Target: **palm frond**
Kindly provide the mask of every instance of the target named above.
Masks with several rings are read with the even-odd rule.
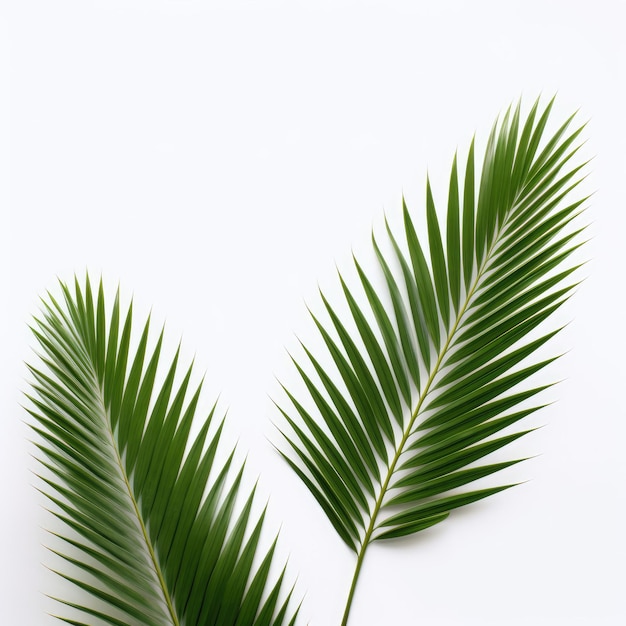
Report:
[[[74,290],[62,283],[62,301],[50,296],[32,329],[42,349],[40,365],[30,368],[33,377],[30,413],[35,417],[44,493],[54,504],[52,511],[64,524],[59,534],[67,548],[57,551],[67,564],[58,573],[79,587],[90,600],[83,603],[59,601],[82,612],[85,622],[61,617],[68,624],[199,625],[266,626],[293,623],[295,616],[284,593],[284,572],[273,582],[270,572],[276,543],[263,553],[259,542],[264,516],[252,514],[254,493],[241,493],[242,468],[236,469],[232,452],[225,462],[217,462],[223,419],[217,419],[215,406],[202,422],[196,438],[191,435],[202,384],[191,389],[191,366],[180,375],[178,351],[161,373],[162,332],[153,348],[149,339],[150,319],[143,327],[134,350],[132,304],[123,312],[118,294],[108,317],[102,283],[95,295],[88,277],[82,287],[76,280]],[[156,384],[159,375],[164,377],[159,389]]]
[[[311,398],[299,399],[287,391],[291,407],[281,409],[289,428],[281,431],[288,446],[282,454],[318,501],[341,538],[357,556],[356,569],[343,621],[345,625],[362,562],[369,543],[414,534],[446,519],[451,511],[513,486],[459,489],[521,461],[517,458],[502,462],[479,464],[486,456],[530,432],[519,428],[519,421],[539,408],[534,398],[546,386],[534,386],[527,381],[554,359],[527,360],[560,330],[550,329],[537,337],[535,329],[571,296],[573,267],[563,263],[579,245],[578,232],[567,227],[580,211],[585,198],[570,197],[581,179],[582,164],[574,164],[581,127],[569,133],[570,118],[552,136],[544,137],[552,101],[541,111],[538,100],[523,120],[519,104],[493,125],[481,168],[476,168],[472,141],[461,181],[455,156],[451,171],[444,231],[439,219],[429,181],[426,187],[427,241],[418,235],[409,210],[403,201],[403,232],[400,240],[387,224],[385,240],[373,238],[373,247],[384,277],[384,287],[380,290],[355,259],[360,295],[339,275],[348,313],[345,322],[323,293],[322,300],[328,322],[312,315],[327,350],[328,367],[321,367],[324,360],[305,347],[304,362],[294,362]]]

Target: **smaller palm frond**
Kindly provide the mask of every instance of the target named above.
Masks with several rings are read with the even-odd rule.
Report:
[[[294,362],[307,391],[303,397],[286,389],[290,407],[280,409],[288,426],[280,430],[287,444],[282,455],[307,486],[344,542],[357,554],[357,566],[344,623],[365,551],[371,542],[409,535],[443,521],[455,509],[498,492],[512,485],[466,490],[467,485],[517,463],[522,459],[480,464],[485,457],[528,433],[517,424],[540,407],[533,399],[544,387],[526,384],[530,377],[555,359],[527,360],[560,330],[554,328],[537,336],[537,328],[568,298],[574,286],[571,277],[575,267],[562,264],[580,244],[570,224],[586,199],[571,197],[581,178],[582,164],[573,164],[581,128],[568,132],[572,117],[551,136],[544,137],[553,101],[541,110],[538,100],[523,120],[520,103],[493,125],[481,169],[475,167],[473,141],[461,176],[455,156],[451,171],[445,224],[440,220],[429,181],[426,186],[426,238],[419,236],[404,202],[402,239],[387,225],[385,237],[372,240],[379,263],[382,289],[355,258],[358,292],[340,275],[345,315],[322,293],[324,317],[311,313],[326,350],[322,357],[304,345],[305,356]]]
[[[276,542],[264,553],[259,544],[264,515],[253,514],[253,494],[241,493],[242,468],[236,468],[232,452],[225,462],[217,461],[223,420],[217,420],[215,406],[202,422],[196,438],[191,435],[202,384],[192,389],[192,367],[180,373],[178,351],[163,371],[160,364],[163,332],[151,348],[149,318],[138,337],[134,338],[132,305],[122,311],[118,293],[108,316],[102,282],[95,294],[88,277],[82,287],[77,280],[73,290],[61,283],[63,298],[58,301],[50,294],[32,328],[41,347],[40,364],[29,367],[33,377],[30,412],[36,421],[38,458],[45,469],[41,474],[44,494],[53,502],[52,513],[64,523],[58,534],[66,547],[57,552],[67,564],[58,573],[84,591],[85,602],[59,601],[78,610],[89,623],[147,626],[176,625],[263,626],[293,624],[296,616],[289,606],[290,591],[284,589],[284,570],[273,583],[271,569]],[[61,617],[67,624],[85,623]],[[157,389],[159,375],[164,381]]]

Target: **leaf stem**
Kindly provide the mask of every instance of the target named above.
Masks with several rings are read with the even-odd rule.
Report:
[[[171,620],[172,626],[180,626],[180,622],[173,605],[173,601],[170,594],[151,542],[128,478],[115,437],[111,429],[111,425],[101,389],[96,378],[96,394],[102,408],[106,430],[110,443],[115,455],[115,460],[117,464],[125,486],[127,494],[134,511],[136,519],[140,528],[148,555],[160,588],[162,596]]]
[[[448,335],[445,343],[440,352],[437,360],[416,405],[389,467],[384,481],[381,485],[380,492],[374,506],[369,524],[363,539],[359,553],[342,621],[340,626],[347,626],[352,602],[366,551],[372,540],[372,535],[376,528],[376,522],[396,466],[403,452],[407,441],[412,433],[413,426],[445,357],[460,323],[469,305],[471,299],[485,270],[489,258],[495,244],[496,236],[470,289],[467,294],[463,305],[458,314],[454,324]]]
[[[347,624],[352,602],[357,583],[362,565],[368,543],[364,540],[358,555],[356,566],[353,576],[349,593],[341,624],[341,626],[346,626]],[[371,534],[371,528],[368,528],[368,532]]]

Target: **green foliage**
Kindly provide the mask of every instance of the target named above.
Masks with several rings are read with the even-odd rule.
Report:
[[[303,398],[285,388],[283,457],[307,486],[346,545],[355,553],[356,563],[342,624],[346,625],[367,546],[416,533],[444,521],[453,510],[505,490],[514,485],[469,486],[519,462],[520,457],[488,462],[487,457],[530,432],[521,422],[541,407],[536,397],[548,386],[531,382],[534,375],[556,359],[535,357],[560,328],[543,329],[544,321],[571,296],[575,266],[565,261],[579,245],[579,231],[570,226],[586,199],[574,195],[585,164],[575,164],[580,128],[568,132],[572,117],[551,136],[545,136],[552,101],[541,111],[538,100],[523,119],[519,104],[493,125],[481,167],[476,169],[473,142],[460,174],[456,157],[452,164],[445,221],[439,218],[429,180],[426,186],[426,238],[419,236],[404,202],[401,238],[387,224],[384,237],[371,238],[381,272],[375,277],[354,259],[358,290],[340,275],[341,309],[322,293],[323,315],[311,314],[327,352],[321,357],[305,345],[302,360],[293,360],[306,390]],[[201,387],[191,389],[192,369],[180,373],[178,352],[165,368],[160,365],[163,333],[151,347],[148,319],[137,338],[133,335],[132,306],[122,311],[118,293],[108,315],[102,283],[95,294],[88,278],[72,290],[61,283],[62,301],[49,296],[33,329],[42,350],[40,364],[30,368],[33,377],[30,412],[34,417],[43,488],[60,523],[64,567],[58,572],[82,590],[85,602],[62,601],[89,622],[60,617],[65,623],[152,626],[254,626],[294,624],[299,610],[290,610],[291,591],[284,588],[284,569],[274,581],[271,572],[275,543],[263,553],[260,541],[264,514],[252,515],[254,493],[241,494],[242,468],[235,468],[232,453],[223,462],[219,449],[223,422],[215,418],[215,406],[192,437]]]
[[[60,553],[67,565],[59,573],[83,590],[92,603],[77,604],[60,600],[84,614],[86,622],[60,617],[65,623],[161,626],[263,626],[293,624],[296,619],[282,593],[284,570],[275,583],[269,581],[275,543],[262,555],[259,542],[264,513],[256,518],[251,512],[254,494],[241,494],[242,468],[233,468],[233,453],[222,464],[216,461],[223,422],[215,418],[215,407],[202,422],[196,438],[190,436],[202,385],[190,391],[191,367],[178,376],[178,352],[166,366],[162,385],[157,388],[163,333],[150,349],[149,320],[144,324],[136,349],[132,350],[132,305],[124,312],[117,296],[108,319],[102,284],[95,295],[88,279],[82,287],[77,281],[73,293],[62,283],[63,300],[59,303],[50,295],[33,329],[43,351],[40,365],[30,368],[34,379],[31,413],[35,418],[44,489],[65,529],[59,533],[67,548]],[[236,502],[244,495],[244,506]]]
[[[312,315],[333,364],[323,368],[321,359],[305,346],[306,362],[294,362],[310,397],[301,400],[287,390],[291,407],[280,409],[289,428],[282,431],[286,444],[283,456],[313,494],[342,540],[357,555],[356,567],[343,621],[346,625],[363,558],[370,543],[413,534],[445,520],[451,511],[513,486],[507,485],[467,490],[466,486],[523,460],[516,458],[496,463],[483,463],[486,456],[528,433],[518,423],[540,406],[531,400],[546,387],[532,385],[531,377],[555,359],[528,359],[560,330],[556,328],[537,336],[535,330],[571,295],[573,267],[564,262],[579,245],[576,231],[566,228],[579,212],[586,198],[570,197],[580,181],[583,165],[574,163],[581,127],[568,133],[571,117],[551,137],[544,137],[552,102],[541,111],[538,100],[523,120],[519,104],[493,125],[480,172],[476,171],[472,142],[461,181],[455,157],[450,177],[444,238],[429,181],[426,188],[427,241],[417,234],[410,212],[404,203],[402,240],[387,225],[386,252],[374,237],[373,244],[384,278],[384,289],[355,262],[362,289],[360,295],[339,276],[349,315],[346,322],[322,293],[326,322],[318,315]]]

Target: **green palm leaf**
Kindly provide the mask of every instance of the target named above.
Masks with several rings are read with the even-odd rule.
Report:
[[[243,468],[233,468],[233,453],[223,462],[216,461],[223,421],[216,419],[214,407],[193,439],[191,433],[201,388],[190,389],[191,367],[179,375],[178,352],[161,373],[162,332],[155,346],[150,348],[148,319],[132,352],[132,305],[123,313],[118,296],[107,319],[102,283],[95,295],[88,278],[82,287],[77,281],[73,292],[62,283],[63,301],[57,302],[51,295],[33,329],[42,349],[41,364],[30,369],[34,378],[30,412],[35,418],[45,495],[54,503],[53,512],[64,524],[60,534],[67,548],[58,552],[68,565],[59,573],[92,597],[91,603],[79,604],[59,600],[83,613],[85,622],[59,618],[70,624],[196,625],[269,626],[295,623],[295,615],[288,608],[290,593],[282,594],[284,571],[272,584],[270,574],[275,544],[257,558],[264,514],[252,515],[253,493],[247,495],[243,506],[238,502]],[[160,389],[155,382],[159,374],[164,378]]]
[[[322,293],[329,324],[313,316],[333,364],[324,369],[311,350],[305,348],[307,363],[295,363],[315,407],[287,392],[295,411],[281,408],[292,433],[283,432],[289,450],[282,453],[319,502],[339,535],[356,555],[356,568],[343,620],[346,625],[363,558],[370,543],[416,533],[446,519],[452,510],[497,493],[513,485],[466,490],[467,485],[517,463],[522,459],[484,464],[484,458],[530,431],[517,429],[519,421],[540,407],[531,401],[544,387],[530,385],[527,380],[553,360],[528,361],[530,356],[558,332],[556,328],[538,336],[533,331],[571,295],[573,267],[561,267],[577,246],[577,233],[566,228],[586,199],[569,197],[580,181],[581,165],[573,163],[581,128],[568,132],[571,117],[552,137],[544,137],[552,102],[541,111],[538,100],[523,121],[519,104],[492,127],[480,173],[475,168],[473,142],[466,161],[464,180],[460,180],[455,156],[450,178],[444,235],[429,182],[426,191],[427,246],[418,235],[408,209],[403,203],[404,231],[400,240],[387,225],[387,247],[372,240],[386,285],[380,290],[355,260],[362,297],[339,276],[351,320],[344,321]],[[357,330],[354,337],[347,329],[350,325]]]

